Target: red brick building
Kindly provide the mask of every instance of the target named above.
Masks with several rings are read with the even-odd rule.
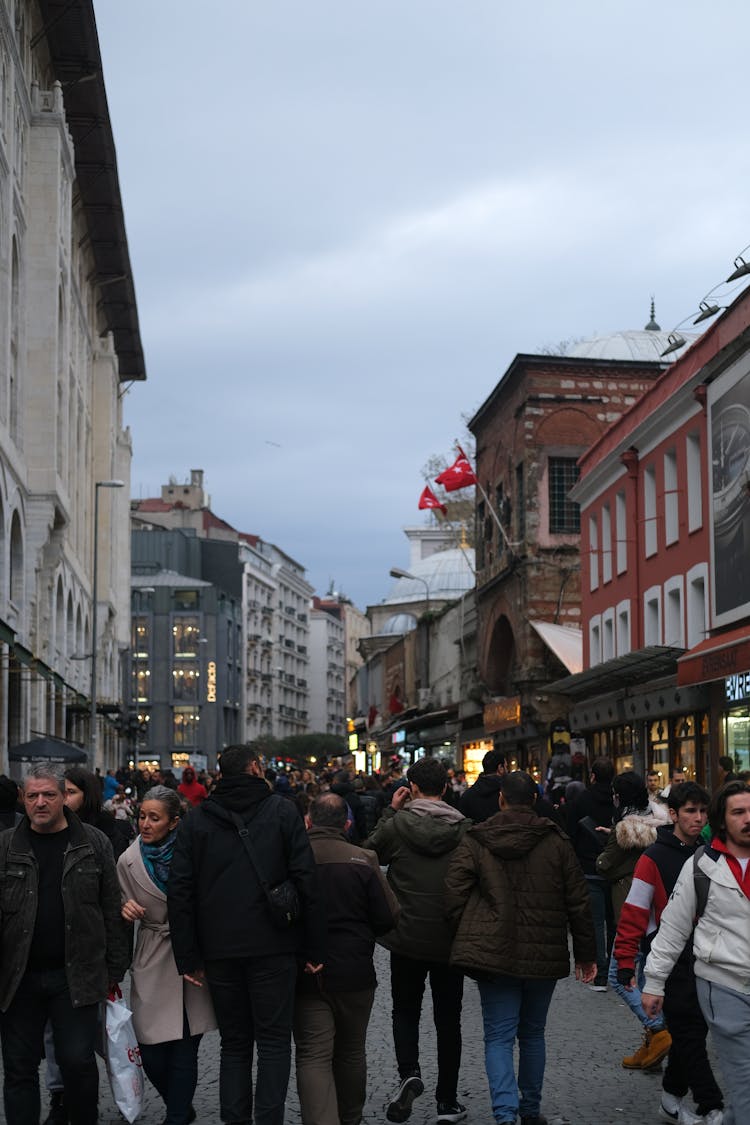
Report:
[[[667,341],[653,321],[648,330],[598,337],[576,346],[567,356],[518,355],[468,425],[476,440],[477,489],[476,534],[478,642],[479,673],[486,690],[485,733],[512,752],[518,764],[543,769],[550,723],[569,708],[567,698],[549,692],[546,685],[581,666],[571,654],[581,637],[580,512],[569,494],[578,477],[578,460],[619,417],[633,406],[665,368],[659,356]]]
[[[582,587],[584,670],[550,686],[569,695],[571,724],[585,733],[591,752],[612,755],[618,768],[657,768],[666,780],[673,766],[682,766],[690,777],[711,782],[719,754],[732,753],[737,769],[750,768],[750,385],[750,296],[743,294],[579,460],[580,479],[572,495],[581,505]]]

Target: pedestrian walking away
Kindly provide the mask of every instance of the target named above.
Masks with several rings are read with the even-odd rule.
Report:
[[[457,1088],[461,1054],[461,1011],[463,991],[463,972],[449,965],[452,932],[444,913],[445,878],[452,854],[471,823],[442,799],[448,780],[446,770],[437,759],[424,757],[409,767],[407,774],[408,786],[397,788],[376,829],[365,843],[388,868],[387,878],[402,908],[396,929],[380,940],[391,952],[391,981],[393,1033],[399,1084],[387,1107],[386,1118],[393,1122],[403,1122],[410,1116],[413,1103],[424,1091],[420,1065],[419,1024],[425,985],[429,978],[437,1043],[438,1078],[436,1087],[437,1119],[442,1125],[463,1120],[466,1108],[458,1102]]]
[[[493,1113],[496,1125],[513,1125],[519,1113],[522,1125],[546,1125],[547,1119],[540,1111],[545,1065],[545,1029],[548,1011],[557,980],[570,974],[567,929],[571,929],[576,977],[587,984],[596,975],[596,943],[587,885],[567,836],[552,820],[535,815],[536,786],[530,775],[516,770],[503,776],[499,812],[483,823],[470,828],[453,855],[445,882],[445,907],[456,929],[450,963],[478,980],[484,1024],[485,1060]],[[514,1070],[514,1043],[519,1045],[518,1076]]]
[[[318,897],[315,862],[302,819],[293,801],[272,794],[264,778],[262,758],[249,746],[232,746],[221,753],[221,778],[211,795],[180,823],[170,871],[167,894],[170,932],[177,968],[190,981],[207,980],[221,1036],[219,1083],[221,1121],[239,1125],[282,1125],[291,1061],[291,1040],[297,958],[314,968],[324,965],[325,918]],[[281,919],[272,907],[272,889],[297,892],[302,920],[294,921],[294,913]],[[253,1096],[252,1063],[254,1046],[257,1050],[257,1078]]]
[[[350,843],[346,834],[349,826],[346,799],[332,792],[319,795],[312,803],[307,819],[309,836],[316,862],[327,927],[325,967],[317,972],[308,964],[298,974],[294,1022],[297,1084],[303,1125],[359,1125],[366,1098],[367,1069],[366,1036],[376,985],[373,957],[375,937],[391,930],[397,921],[400,906],[382,874],[376,855]]]

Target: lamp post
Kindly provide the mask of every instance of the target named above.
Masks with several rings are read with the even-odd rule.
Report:
[[[92,645],[91,666],[90,707],[90,727],[89,738],[91,753],[91,769],[96,768],[97,746],[97,635],[98,597],[98,533],[99,511],[99,488],[123,488],[125,481],[115,479],[95,482],[93,541],[92,621],[92,628],[91,639]]]
[[[419,581],[425,586],[425,613],[429,614],[430,608],[429,585],[426,579],[411,572],[397,567],[390,568],[390,576],[396,578],[402,578]],[[425,635],[425,665],[424,690],[429,693],[430,684],[429,680],[430,672],[430,624],[428,619]]]

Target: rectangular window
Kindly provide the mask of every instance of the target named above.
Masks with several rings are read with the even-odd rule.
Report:
[[[150,678],[151,674],[147,662],[140,660],[134,661],[132,669],[132,682],[133,698],[136,703],[146,703],[150,701]]]
[[[579,505],[568,498],[568,494],[578,479],[579,471],[576,459],[550,457],[548,464],[549,492],[549,533],[566,534],[574,534],[580,531],[580,514]]]
[[[610,660],[615,656],[614,625],[614,615],[612,610],[607,610],[602,617],[602,658],[604,662]]]
[[[598,615],[589,620],[589,666],[594,666],[601,663],[601,620]]]
[[[177,610],[192,610],[194,611],[198,609],[199,599],[197,590],[181,589],[173,592],[172,599],[173,608]]]
[[[618,576],[627,570],[627,519],[625,492],[618,492],[616,496],[616,564]]]
[[[200,636],[199,619],[195,616],[178,616],[174,615],[172,627],[173,641],[173,656],[175,660],[185,660],[197,657],[199,649]]]
[[[484,538],[483,531],[485,519],[485,504],[483,500],[477,503],[475,511],[475,536],[476,558],[476,565],[478,569],[482,569],[485,564]]]
[[[688,532],[692,532],[702,527],[702,482],[700,434],[692,433],[687,436],[686,450],[687,472]]]
[[[675,450],[668,450],[664,456],[664,510],[665,544],[667,545],[677,542],[679,538],[679,501],[677,489],[677,459]]]
[[[598,552],[598,523],[596,515],[589,517],[589,556],[590,578],[590,588],[592,591],[598,588],[599,583]]]
[[[197,661],[189,660],[180,660],[172,671],[173,683],[173,698],[182,701],[198,701],[200,671]]]
[[[173,710],[173,744],[177,747],[196,746],[198,741],[199,710],[195,707],[189,707],[175,706]]]
[[[646,646],[661,645],[661,593],[659,587],[653,587],[644,594],[644,642]]]
[[[644,502],[645,540],[645,553],[648,558],[657,552],[656,488],[655,467],[651,465],[645,469],[643,479]]]
[[[664,644],[677,647],[684,647],[683,605],[682,578],[678,577],[665,584],[664,597]]]
[[[525,540],[526,529],[525,516],[525,490],[524,469],[523,462],[516,466],[515,474],[516,490],[516,538],[520,544]]]
[[[686,584],[687,594],[687,647],[691,648],[704,640],[707,634],[707,602],[706,593],[707,567],[705,563],[697,566],[688,571]]]
[[[605,583],[610,582],[612,578],[612,554],[611,517],[609,504],[605,504],[602,509],[602,581]]]
[[[616,639],[618,656],[631,652],[630,626],[630,610],[628,601],[619,604],[617,608],[617,637]]]

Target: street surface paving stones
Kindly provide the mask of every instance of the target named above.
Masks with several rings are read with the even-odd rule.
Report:
[[[569,977],[556,986],[547,1026],[547,1064],[541,1110],[552,1125],[641,1125],[659,1120],[661,1073],[624,1070],[620,1059],[640,1043],[640,1025],[621,1001],[610,991],[598,994]],[[376,958],[379,984],[368,1034],[368,1096],[363,1119],[366,1125],[386,1122],[385,1109],[398,1083],[391,1035],[388,955],[378,948]],[[484,1061],[481,1010],[476,984],[467,978],[463,1006],[463,1049],[458,1098],[467,1106],[467,1125],[493,1125]],[[426,992],[420,1038],[421,1064],[426,1093],[415,1101],[409,1121],[415,1125],[434,1125],[437,1116],[434,1092],[436,1077],[435,1043],[428,986]],[[218,1100],[218,1032],[203,1037],[199,1061],[199,1082],[194,1101],[200,1125],[219,1125]],[[164,1104],[147,1081],[144,1110],[138,1120],[141,1125],[161,1125],[165,1117]],[[119,1125],[123,1120],[113,1103],[107,1079],[102,1067],[100,1090],[100,1125]],[[286,1125],[301,1123],[293,1063],[285,1119]],[[46,1115],[47,1099],[42,1070],[42,1122]]]

